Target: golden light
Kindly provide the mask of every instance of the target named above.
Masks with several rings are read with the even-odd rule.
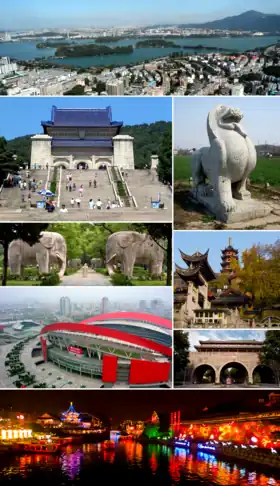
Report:
[[[22,440],[23,436],[23,432],[21,429],[19,432],[19,438],[21,438]]]
[[[13,433],[14,440],[15,438],[16,440],[19,436],[18,430],[14,430]]]
[[[5,440],[7,436],[7,431],[6,430],[2,430],[1,433],[2,440]]]
[[[8,430],[8,439],[12,439],[13,437],[13,431],[12,430]]]

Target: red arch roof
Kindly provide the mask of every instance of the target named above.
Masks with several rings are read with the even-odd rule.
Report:
[[[148,339],[129,334],[121,331],[110,329],[104,327],[90,326],[86,324],[82,323],[55,323],[47,325],[41,330],[41,334],[53,331],[66,331],[79,332],[107,337],[116,339],[121,340],[129,344],[133,344],[144,347],[148,349],[159,353],[168,357],[172,357],[172,350],[168,347],[155,342]]]
[[[97,322],[103,320],[117,319],[134,320],[146,321],[147,322],[170,329],[172,329],[172,323],[170,320],[150,314],[146,313],[134,312],[113,312],[91,317],[80,322],[84,324],[89,324],[92,322]]]

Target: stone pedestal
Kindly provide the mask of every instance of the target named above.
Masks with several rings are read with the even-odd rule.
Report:
[[[114,153],[114,160],[113,165],[126,170],[135,169],[134,162],[134,153],[133,142],[134,138],[128,135],[118,135],[113,137]]]
[[[30,166],[32,170],[35,164],[37,169],[40,165],[46,169],[46,164],[52,165],[51,142],[53,138],[48,135],[42,134],[40,135],[36,135],[30,138],[32,142],[31,149],[31,162]]]
[[[268,216],[271,212],[271,208],[267,205],[261,201],[257,200],[250,199],[242,201],[243,200],[235,200],[236,208],[234,212],[227,213],[222,207],[217,204],[217,199],[213,196],[210,195],[204,196],[198,193],[197,189],[193,189],[192,193],[194,200],[198,201],[208,209],[215,216],[217,220],[228,224],[242,222],[247,222],[255,219],[264,217]]]
[[[156,170],[158,165],[159,161],[158,155],[152,155],[151,158],[151,168],[152,170]]]

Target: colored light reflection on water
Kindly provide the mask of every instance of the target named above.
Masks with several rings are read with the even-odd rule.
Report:
[[[122,485],[145,486],[173,486],[185,484],[228,486],[280,486],[280,470],[278,476],[271,474],[266,470],[262,471],[256,470],[253,464],[239,464],[236,460],[230,461],[218,459],[211,451],[200,450],[197,454],[193,454],[189,449],[177,448],[173,449],[159,445],[143,445],[134,441],[115,442],[115,448],[106,450],[102,444],[69,445],[58,455],[46,455],[40,454],[12,456],[1,456],[0,480],[2,485],[14,486],[20,483],[35,486],[57,486],[71,484],[78,482],[82,486],[97,484],[106,484],[112,481]]]

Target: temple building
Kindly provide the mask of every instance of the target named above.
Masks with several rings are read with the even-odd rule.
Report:
[[[50,121],[41,121],[43,133],[31,137],[32,144],[31,149],[31,168],[62,167],[69,169],[83,168],[96,169],[106,166],[116,166],[127,170],[134,169],[134,158],[133,137],[119,133],[124,122],[113,121],[111,107],[103,109],[60,109],[53,105]]]
[[[237,261],[238,261],[238,250],[232,247],[232,239],[230,236],[228,246],[224,249],[222,251],[222,259],[221,268],[222,266],[221,272],[224,273],[232,273],[231,263],[233,259]]]
[[[209,283],[217,278],[208,261],[208,256],[209,250],[203,254],[197,252],[192,255],[187,255],[180,250],[182,259],[189,268],[184,269],[177,265],[174,277],[174,327],[178,329],[190,327],[205,328],[213,328],[220,327],[224,328],[239,327],[244,327],[245,322],[240,317],[240,309],[249,304],[250,298],[237,290],[232,289],[228,289],[221,290],[214,295],[209,289]]]
[[[192,255],[187,255],[180,250],[181,256],[183,260],[189,268],[184,269],[176,264],[176,273],[174,281],[175,285],[175,305],[177,295],[182,297],[179,301],[177,308],[179,311],[180,316],[179,318],[182,322],[182,327],[184,327],[194,323],[196,319],[196,314],[202,310],[210,309],[211,304],[208,298],[208,282],[215,279],[216,276],[208,261],[208,251],[202,255],[199,251]]]

